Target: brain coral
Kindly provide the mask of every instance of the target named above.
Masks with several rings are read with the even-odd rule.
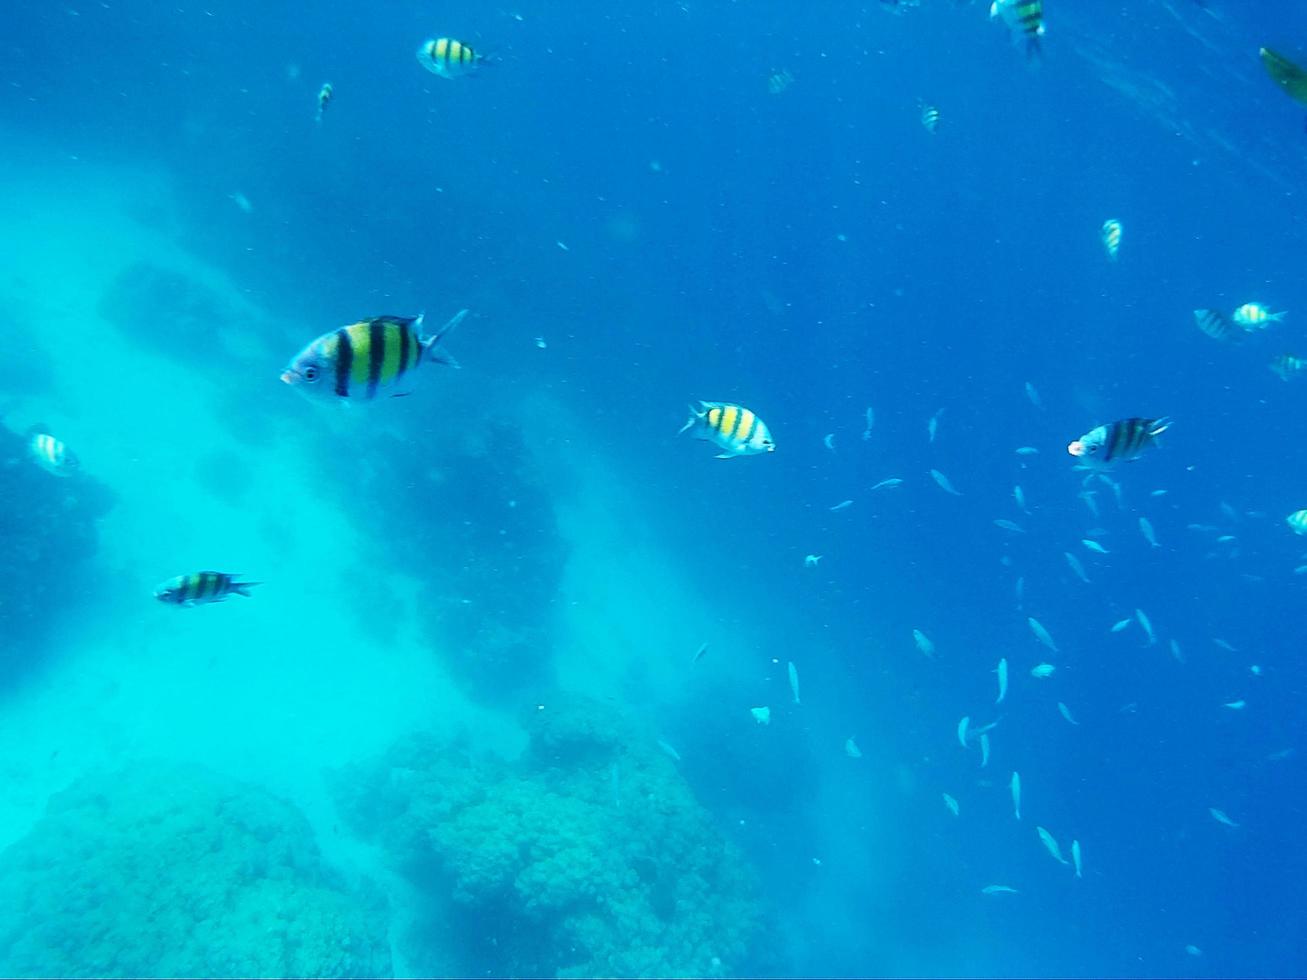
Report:
[[[0,970],[6,975],[125,976],[390,976],[391,964],[385,924],[377,904],[348,893],[323,864],[306,820],[296,809],[258,789],[194,766],[147,762],[115,775],[87,777],[51,799],[46,813],[29,834],[0,854]]]
[[[462,970],[498,974],[576,976],[716,976],[755,970],[763,915],[753,876],[739,851],[721,836],[655,740],[616,711],[594,702],[560,697],[530,716],[531,746],[517,764],[476,761],[465,747],[411,739],[374,765],[342,774],[342,803],[356,826],[379,832],[385,847],[418,888],[449,898],[448,912],[461,922],[453,933],[463,950]]]

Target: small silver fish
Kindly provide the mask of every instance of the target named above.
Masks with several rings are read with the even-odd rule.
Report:
[[[1017,455],[1026,456],[1035,455],[1039,453],[1039,450],[1035,447],[1027,446],[1023,446],[1016,449],[1015,451]]]
[[[990,755],[990,741],[987,733],[982,733],[979,737],[979,742],[981,750],[981,768],[987,767]]]
[[[928,421],[928,434],[930,443],[934,443],[937,433],[939,420],[946,409],[940,408]]]
[[[948,478],[941,472],[932,468],[929,472],[931,477],[942,490],[952,495],[961,496],[962,494],[954,488]]]
[[[1029,513],[1027,506],[1024,491],[1019,484],[1014,486],[1013,491],[1014,500],[1019,509],[1024,512]]]
[[[865,412],[865,428],[862,434],[862,439],[866,441],[870,440],[875,420],[875,416],[873,408],[869,406]]]
[[[956,732],[959,743],[964,749],[967,748],[967,737],[970,720],[969,716],[963,716],[958,723]]]
[[[1021,783],[1019,773],[1013,770],[1009,786],[1014,808],[1014,815],[1017,820],[1021,819],[1020,807],[1021,791]]]
[[[1030,673],[1033,678],[1038,679],[1046,679],[1052,676],[1056,669],[1054,665],[1046,663],[1040,663],[1031,669]]]
[[[799,680],[795,664],[792,661],[787,663],[787,670],[789,682],[793,698],[793,703],[797,705],[800,704],[800,695]]]
[[[858,759],[862,758],[862,754],[854,739],[851,737],[846,740],[844,747],[846,756],[853,759]]]
[[[1068,863],[1062,855],[1058,843],[1051,833],[1041,826],[1036,827],[1039,838],[1052,857],[1060,863],[1064,865]]]
[[[844,510],[853,505],[854,501],[850,499],[841,502],[829,508],[829,511],[834,512],[838,512]]]
[[[1154,548],[1159,547],[1153,527],[1146,517],[1141,516],[1138,523],[1141,533],[1149,545]]]
[[[880,481],[871,487],[870,490],[873,491],[885,488],[892,488],[900,486],[904,481],[899,478],[888,478]]]
[[[1039,621],[1032,617],[1028,617],[1028,624],[1037,641],[1039,642],[1055,653],[1060,653],[1048,631]]]
[[[1136,608],[1135,615],[1137,620],[1146,633],[1148,640],[1148,645],[1154,645],[1156,640],[1151,622],[1147,616],[1142,610]]]
[[[960,809],[958,801],[948,793],[942,793],[944,803],[951,813],[956,817],[960,815]]]
[[[998,884],[992,884],[981,889],[982,894],[988,895],[1007,894],[1019,894],[1018,890],[1009,886]]]
[[[914,642],[918,651],[927,657],[933,657],[935,653],[935,648],[933,643],[923,632],[918,629],[913,629],[913,634]]]
[[[1075,719],[1067,706],[1061,702],[1057,702],[1057,708],[1062,717],[1070,724],[1077,727],[1079,724]]]
[[[993,520],[993,524],[999,528],[1014,533],[1025,533],[1025,529],[1015,522],[1008,519],[1001,518]]]
[[[1114,633],[1118,633],[1128,628],[1136,620],[1132,617],[1117,621],[1110,629],[1110,632]]]
[[[1241,710],[1246,707],[1246,700],[1242,699],[1239,699],[1234,701],[1226,703],[1223,706],[1229,709],[1236,710]]]
[[[1079,559],[1073,554],[1065,551],[1064,556],[1068,564],[1076,575],[1086,584],[1090,584],[1090,580],[1087,575]]]
[[[1097,554],[1105,555],[1109,554],[1109,550],[1097,542],[1088,538],[1081,541],[1082,545],[1088,550]]]
[[[1001,703],[1006,696],[1008,684],[1008,663],[1006,658],[1001,658],[996,668],[998,688],[998,695],[995,702],[997,704]]]
[[[1212,807],[1208,808],[1210,814],[1215,821],[1225,826],[1232,828],[1238,828],[1240,825],[1231,819],[1223,810]]]
[[[1071,854],[1076,878],[1082,878],[1082,859],[1081,848],[1078,840],[1073,839],[1071,846]]]
[[[1027,397],[1033,406],[1037,408],[1042,408],[1042,402],[1036,389],[1031,382],[1027,381],[1025,384],[1025,392]]]

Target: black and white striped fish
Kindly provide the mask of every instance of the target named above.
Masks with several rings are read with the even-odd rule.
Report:
[[[237,581],[238,575],[211,571],[202,571],[176,577],[165,582],[156,588],[154,595],[159,601],[179,605],[191,605],[224,601],[228,596],[235,594],[250,597],[249,588],[260,583]]]
[[[1107,468],[1123,460],[1134,460],[1161,434],[1169,428],[1171,421],[1168,417],[1154,419],[1128,418],[1099,426],[1069,444],[1068,453],[1080,460],[1077,469],[1098,469]]]
[[[378,316],[337,329],[314,340],[299,353],[281,375],[281,380],[310,395],[338,398],[372,399],[383,389],[400,387],[425,359],[456,367],[457,363],[438,344],[468,314],[462,309],[432,336],[421,336],[422,317]],[[391,394],[404,394],[408,391],[395,391]]]

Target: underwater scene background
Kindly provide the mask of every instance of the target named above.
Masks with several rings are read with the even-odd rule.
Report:
[[[1047,1],[1037,47],[981,2],[758,2],[216,4],[18,0],[0,37],[0,787],[0,972],[24,975],[1284,975],[1304,972],[1303,630],[1307,546],[1285,517],[1307,506],[1303,379],[1267,369],[1280,353],[1307,354],[1304,112],[1262,70],[1260,46],[1307,61],[1307,10],[1295,3]],[[277,377],[312,339],[373,315],[426,313],[427,329],[471,311],[442,345],[463,367],[424,365],[404,398],[305,399]],[[730,460],[678,428],[699,399],[747,405],[769,426],[776,452]],[[1101,423],[1170,417],[1158,443],[1100,478],[1077,470],[1065,447]],[[183,607],[153,598],[159,584],[203,569],[243,575],[252,595]],[[1287,317],[1222,339],[1197,328],[1194,310],[1233,311],[1252,301]],[[413,53],[444,36],[488,56],[462,77],[439,77]],[[53,434],[80,465],[40,467],[32,434]],[[1099,229],[1112,218],[1123,231],[1113,258]]]

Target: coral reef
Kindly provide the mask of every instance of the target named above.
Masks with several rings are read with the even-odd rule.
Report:
[[[721,976],[755,970],[763,916],[753,875],[738,850],[718,833],[654,738],[612,708],[587,700],[557,695],[529,716],[530,746],[515,764],[476,757],[467,745],[417,737],[404,741],[377,762],[344,770],[337,779],[342,812],[359,831],[376,836],[397,865],[419,889],[450,899],[440,914],[457,923],[451,932],[463,971],[498,975],[611,976]]]
[[[26,660],[30,661],[43,633],[59,620],[60,610],[84,600],[84,591],[90,581],[90,559],[97,551],[96,521],[112,508],[113,496],[105,486],[80,471],[66,477],[52,475],[35,464],[29,449],[29,438],[0,425],[0,579],[8,584],[0,592],[0,672],[7,673]]]
[[[304,817],[294,808],[258,790],[197,767],[166,763],[143,763],[121,773],[86,778],[51,799],[45,815],[28,835],[0,854],[0,972],[23,976],[388,976],[392,967],[384,923],[376,902],[347,893],[323,865]]]

